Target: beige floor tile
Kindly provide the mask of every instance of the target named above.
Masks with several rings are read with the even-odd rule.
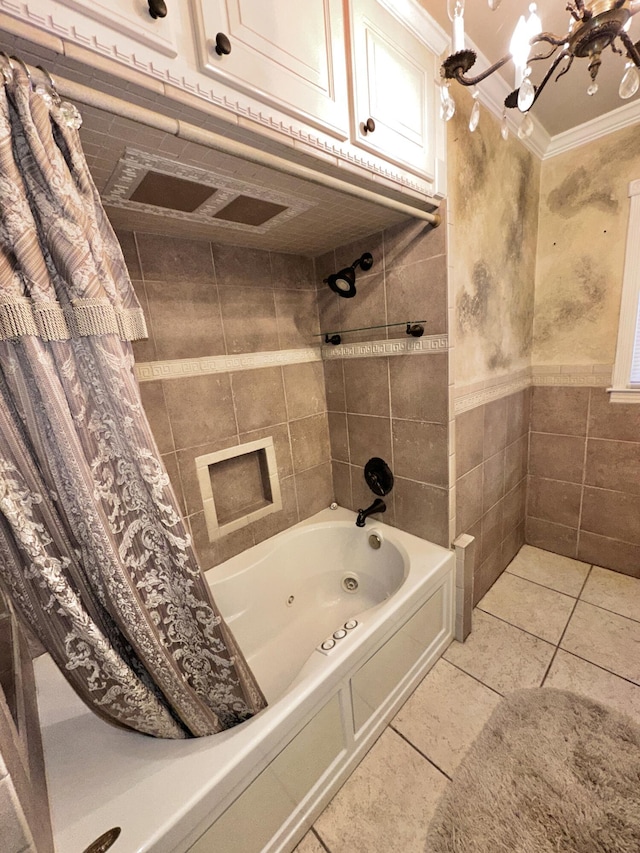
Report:
[[[549,642],[557,644],[568,621],[575,603],[573,598],[511,574],[504,572],[478,604],[479,608]]]
[[[625,680],[590,663],[559,649],[543,686],[567,690],[581,694],[608,705],[640,722],[640,687]]]
[[[640,623],[579,600],[561,644],[561,647],[589,661],[640,684]]]
[[[450,776],[500,700],[500,696],[465,673],[441,659],[422,682],[392,721],[392,725],[425,755]]]
[[[332,853],[387,853],[392,850],[407,853],[423,853],[427,827],[438,799],[448,780],[392,730],[387,729],[315,823],[314,828]]]
[[[473,613],[472,632],[464,644],[455,641],[444,654],[444,658],[502,694],[521,688],[539,687],[553,656],[554,646],[477,609]]]
[[[585,601],[635,620],[640,621],[640,579],[627,576],[617,572],[594,566],[580,598]]]
[[[590,568],[589,564],[582,562],[528,545],[524,545],[505,571],[574,597],[578,596]]]
[[[309,831],[292,853],[327,853],[316,837],[313,832]]]

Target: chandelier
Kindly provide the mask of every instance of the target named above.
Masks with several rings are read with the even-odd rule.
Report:
[[[452,118],[455,112],[455,102],[448,91],[452,79],[467,87],[474,87],[510,61],[515,64],[515,89],[506,97],[501,131],[503,138],[509,137],[505,110],[517,108],[526,115],[517,133],[520,138],[528,137],[534,128],[529,111],[553,76],[557,80],[569,71],[575,58],[587,58],[590,82],[586,93],[593,96],[598,90],[597,76],[602,62],[602,54],[609,47],[613,53],[627,57],[619,89],[620,98],[627,99],[635,95],[640,86],[640,41],[634,43],[628,33],[632,17],[640,11],[640,0],[569,0],[566,8],[570,15],[568,31],[563,36],[544,31],[534,2],[530,5],[528,18],[521,16],[512,36],[509,53],[484,71],[474,76],[467,76],[477,58],[475,51],[464,48],[464,12],[465,0],[448,0],[449,16],[453,24],[453,53],[442,63],[441,112],[445,120]],[[531,62],[552,60],[540,83],[536,86],[531,80]],[[479,117],[478,92],[474,91],[474,99],[469,126],[471,132],[476,129]],[[502,0],[488,0],[489,7],[494,11]],[[536,46],[542,47],[542,52],[529,55]]]

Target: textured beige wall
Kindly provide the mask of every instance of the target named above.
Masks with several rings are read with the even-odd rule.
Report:
[[[608,364],[614,362],[629,206],[628,181],[640,178],[640,134],[637,124],[544,162],[542,166],[539,233],[537,260],[533,364]]]
[[[448,125],[449,193],[453,225],[450,234],[451,275],[456,314],[456,385],[463,386],[511,373],[530,364],[532,338],[540,162],[512,136],[506,142],[500,137],[500,122],[483,107],[478,129],[472,134],[467,130],[472,97],[460,86],[451,91],[457,105],[456,114]]]

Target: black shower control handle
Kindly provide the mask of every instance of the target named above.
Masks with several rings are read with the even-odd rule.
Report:
[[[220,56],[226,55],[230,54],[231,50],[231,43],[227,35],[221,32],[216,34],[215,43],[215,52]]]
[[[162,0],[148,0],[149,11],[149,15],[154,19],[162,18],[166,17],[167,13],[167,8],[166,3]]]

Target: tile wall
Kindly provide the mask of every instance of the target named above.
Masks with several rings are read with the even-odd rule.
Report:
[[[525,516],[527,485],[528,438],[531,389],[528,388],[476,407],[457,415],[455,423],[456,471],[456,535],[464,533],[474,536],[476,540],[472,599],[475,606],[513,558],[525,540]]]
[[[338,358],[324,361],[335,496],[340,504],[354,510],[369,505],[375,497],[364,482],[364,466],[369,457],[380,456],[390,465],[395,477],[394,489],[386,499],[385,522],[449,547],[448,512],[449,488],[448,465],[448,366],[446,351],[431,353]],[[373,235],[354,244],[346,245],[316,259],[321,330],[331,331],[398,322],[425,320],[425,335],[447,335],[447,265],[444,227],[435,230],[424,224],[412,222]],[[344,299],[330,291],[321,279],[351,263],[366,250],[374,255],[374,265],[368,273],[358,272],[354,299]],[[394,339],[407,340],[404,326],[343,335],[343,343]]]
[[[610,404],[605,388],[536,386],[532,394],[528,500],[527,504],[526,541],[531,545],[631,575],[640,578],[640,405]]]
[[[322,362],[314,362],[141,382],[142,399],[181,509],[190,525],[196,551],[205,570],[327,506],[333,498],[327,415]],[[134,344],[136,362],[154,362],[217,355],[304,348],[319,344],[314,336],[319,330],[313,260],[306,257],[122,231],[118,236],[148,322],[149,339]],[[270,435],[274,438],[284,508],[213,543],[209,542],[194,461],[195,457]]]

